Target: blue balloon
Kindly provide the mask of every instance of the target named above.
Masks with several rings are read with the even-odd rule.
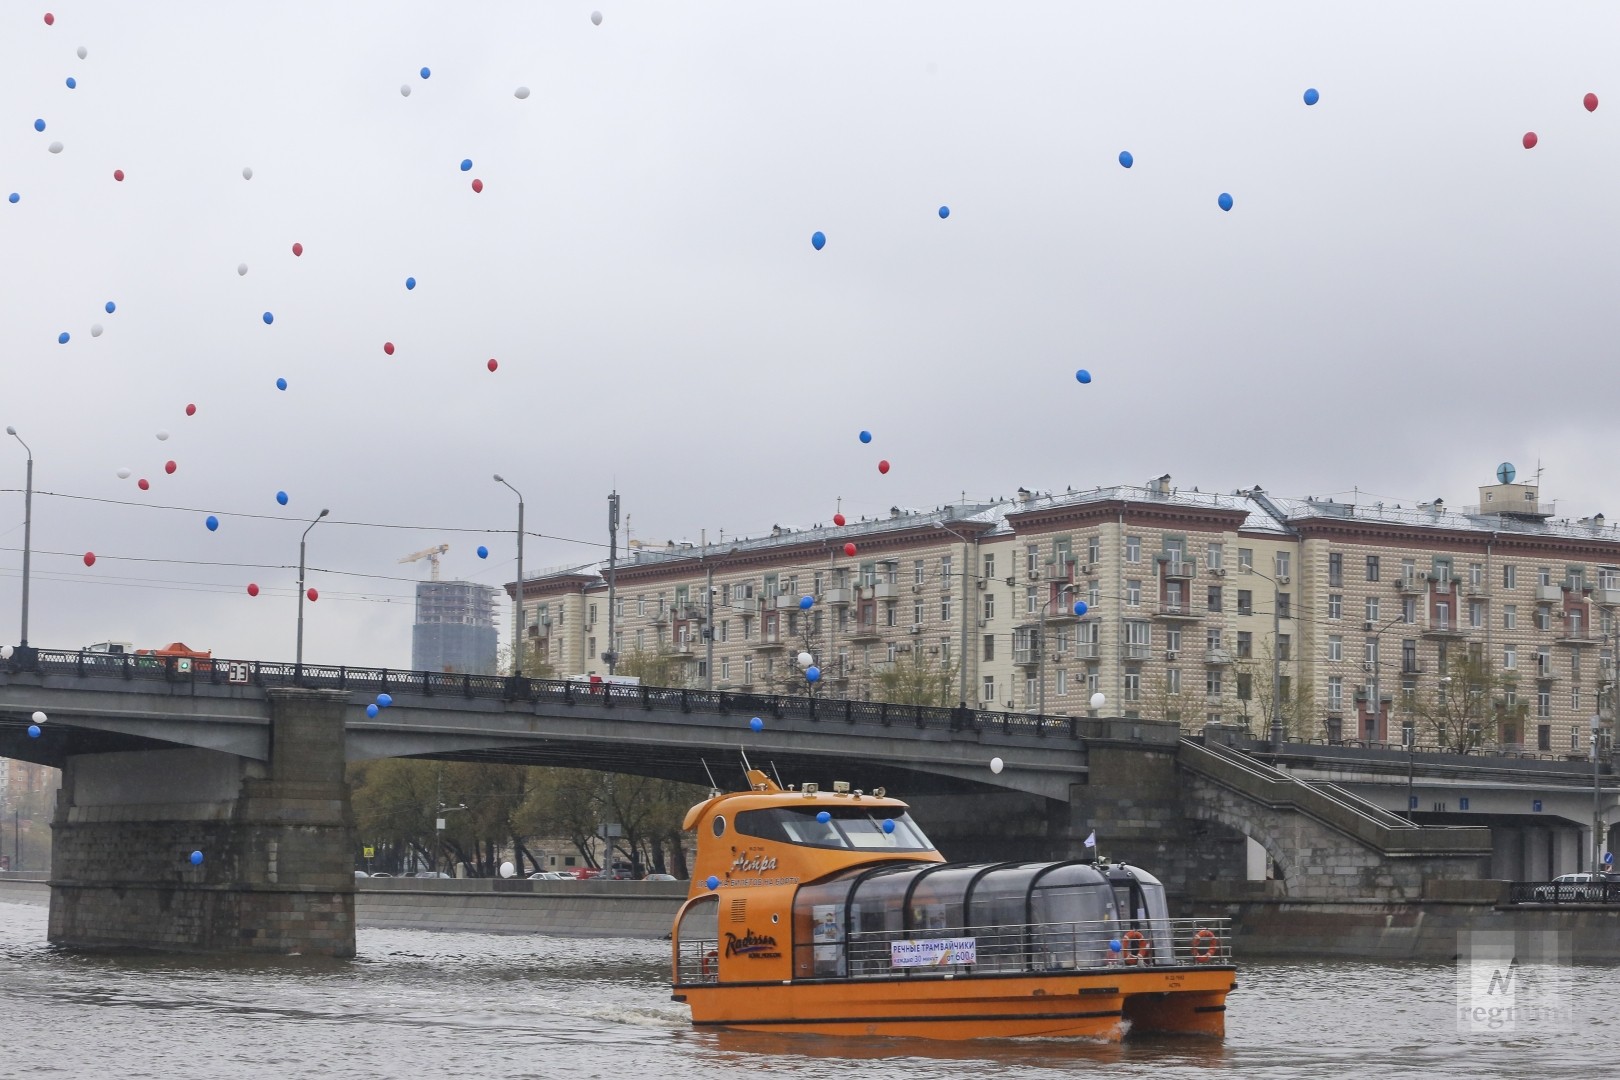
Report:
[[[275,384],[277,389],[281,391],[286,391],[288,384],[286,378],[278,378]]]
[[[469,171],[473,165],[472,159],[468,158],[462,160],[460,164],[460,168],[462,172]]]
[[[273,323],[274,319],[273,312],[265,311],[262,316],[263,321],[267,326]]]
[[[285,491],[277,491],[275,498],[277,503],[283,506],[287,505],[289,501],[289,497]]]
[[[199,850],[194,850],[189,857],[191,864],[195,866],[201,865],[204,860],[204,854]]]
[[[205,520],[206,528],[210,531],[217,531],[219,524],[218,516],[210,515]]]
[[[1121,151],[1118,157],[1119,163],[1123,168],[1130,169],[1134,163],[1133,155],[1128,151]]]
[[[805,672],[805,676],[808,682],[813,683],[819,681],[821,674],[819,667],[811,665]]]
[[[1074,614],[1077,616],[1084,616],[1088,610],[1088,604],[1084,601],[1076,601],[1073,607]]]
[[[711,875],[705,881],[706,887],[711,890],[716,890],[720,883],[718,877]]]
[[[67,332],[63,332],[59,334],[58,340],[59,344],[65,344],[69,342],[70,338],[70,334]]]
[[[375,718],[379,713],[379,708],[375,703],[367,705],[365,711],[368,718]]]
[[[66,81],[66,85],[68,89],[75,89],[77,84],[76,79],[72,77],[68,77]]]
[[[110,314],[115,312],[116,308],[116,304],[112,301],[107,301],[104,306],[105,311]]]
[[[15,192],[9,194],[8,199],[9,203],[15,204],[20,201],[20,194]]]
[[[420,77],[425,80],[429,78],[431,74],[430,68],[425,66],[420,69]]]
[[[31,724],[27,730],[30,738],[38,738],[41,734],[40,726]]]
[[[816,819],[819,823],[826,824],[830,822],[831,816],[829,812],[824,810],[817,813]]]
[[[390,694],[384,692],[377,696],[376,702],[381,708],[386,708],[392,705],[393,700]]]
[[[872,440],[872,434],[866,430],[862,430],[859,434],[860,441],[864,444],[869,444]]]
[[[762,731],[764,726],[762,719],[759,717],[755,717],[750,720],[749,725],[752,731],[757,732]]]
[[[405,284],[406,290],[413,290],[416,286],[416,279],[413,277],[407,277]]]
[[[1218,199],[1218,204],[1223,211],[1231,211],[1233,204],[1233,197],[1228,193],[1222,192]]]
[[[1112,939],[1109,944],[1110,951],[1117,953],[1122,951],[1122,943],[1117,939]]]
[[[882,831],[887,834],[893,833],[895,826],[893,819],[885,819],[882,823]]]
[[[42,119],[36,119],[34,122],[34,129],[38,132],[42,132],[46,130],[46,122]]]
[[[1091,373],[1086,369],[1078,369],[1075,376],[1077,381],[1082,384],[1089,384],[1092,380]]]
[[[477,554],[480,559],[486,559],[489,553],[487,546],[480,545],[477,549]]]
[[[811,242],[814,249],[819,251],[824,247],[826,240],[824,233],[817,231],[812,234]]]
[[[938,208],[938,214],[941,219],[945,219],[949,217],[950,213],[950,207],[943,205]]]
[[[1303,94],[1304,103],[1308,106],[1314,106],[1319,100],[1319,92],[1314,88],[1308,88]]]
[[[799,608],[802,610],[809,610],[813,605],[813,597],[807,595],[802,597],[799,602]]]

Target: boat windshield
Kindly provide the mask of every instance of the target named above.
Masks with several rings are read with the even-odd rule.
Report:
[[[895,814],[886,808],[852,805],[829,807],[812,805],[802,807],[774,807],[742,811],[736,815],[735,828],[743,835],[810,847],[855,850],[893,851],[931,851],[934,847],[905,811]],[[830,819],[823,823],[817,817],[825,811]],[[885,830],[885,822],[892,822],[892,829]]]

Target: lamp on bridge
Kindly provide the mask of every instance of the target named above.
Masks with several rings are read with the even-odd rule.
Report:
[[[329,509],[322,508],[316,517],[308,525],[301,536],[298,578],[298,601],[295,670],[295,683],[301,682],[303,640],[306,564],[305,559],[307,536],[316,524],[330,513]]]
[[[25,494],[24,542],[21,583],[21,623],[19,648],[13,656],[18,663],[26,666],[31,655],[28,646],[28,628],[31,551],[31,507],[33,462],[31,449],[18,433],[16,427],[8,425],[5,432],[23,445],[27,456]]]
[[[522,673],[522,615],[524,594],[523,565],[524,516],[524,499],[521,493],[499,474],[494,474],[493,479],[513,491],[518,497],[517,552],[517,580],[514,595],[514,609],[512,645],[513,653],[513,674],[520,677]]]

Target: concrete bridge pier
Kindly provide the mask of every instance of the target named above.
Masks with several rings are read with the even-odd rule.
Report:
[[[141,948],[171,951],[231,951],[352,957],[355,953],[353,856],[355,833],[344,769],[346,692],[275,689],[268,691],[271,716],[266,761],[196,748],[80,755],[67,759],[52,829],[53,868],[48,936],[52,943],[73,948]],[[189,861],[193,850],[204,853],[200,866]]]

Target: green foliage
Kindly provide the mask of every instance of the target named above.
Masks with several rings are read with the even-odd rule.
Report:
[[[919,647],[916,647],[878,673],[875,690],[877,700],[895,704],[949,707],[956,704],[959,696],[958,669],[955,664],[941,665],[936,658]]]

